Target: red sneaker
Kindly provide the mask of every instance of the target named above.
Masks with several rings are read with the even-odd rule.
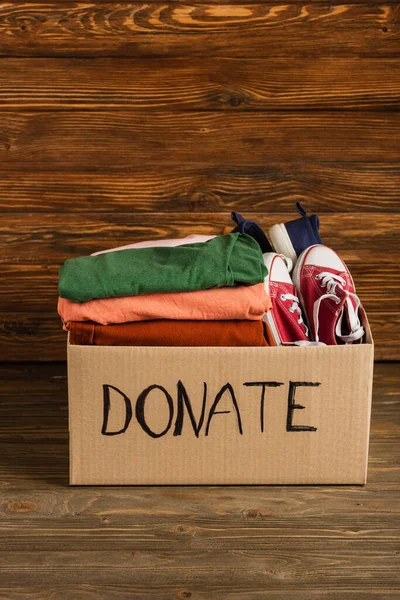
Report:
[[[302,316],[302,312],[297,294],[291,278],[289,272],[286,260],[283,256],[275,253],[264,253],[264,262],[268,269],[268,274],[265,280],[266,291],[270,296],[272,305],[272,309],[264,315],[264,320],[267,324],[271,339],[269,340],[272,344],[277,346],[289,344],[295,344],[300,345],[309,343],[308,329],[303,320]]]
[[[317,342],[321,341],[328,345],[361,343],[364,331],[359,318],[360,301],[356,294],[353,280],[349,271],[344,263],[333,250],[323,245],[315,245],[306,249],[299,257],[293,273],[293,279],[309,326],[312,339]]]

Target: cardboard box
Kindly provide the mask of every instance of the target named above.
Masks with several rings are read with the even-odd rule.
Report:
[[[367,322],[367,344],[345,346],[241,348],[133,347],[68,346],[69,417],[70,439],[70,482],[75,485],[90,484],[360,484],[366,483],[373,368],[373,344]]]

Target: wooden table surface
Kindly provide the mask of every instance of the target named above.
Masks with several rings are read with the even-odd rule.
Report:
[[[399,365],[395,363],[376,364],[375,375],[368,484],[364,486],[158,487],[68,487],[68,437],[66,363],[8,364],[0,366],[0,436],[1,440],[0,483],[1,497],[0,600],[122,600],[133,598],[175,599],[284,600],[290,599],[393,600],[400,598],[400,422]]]

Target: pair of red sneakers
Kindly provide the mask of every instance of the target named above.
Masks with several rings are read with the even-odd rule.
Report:
[[[272,310],[264,316],[274,345],[296,344],[294,345],[320,344],[335,345],[342,344],[361,343],[364,335],[364,329],[360,321],[360,302],[355,292],[354,282],[346,265],[333,250],[321,244],[317,244],[306,248],[297,259],[293,272],[293,279],[290,274],[292,260],[276,253],[265,253],[264,258],[268,273],[265,284],[272,301]]]

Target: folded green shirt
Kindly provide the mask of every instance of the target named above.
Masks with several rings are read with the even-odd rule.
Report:
[[[185,292],[241,284],[252,285],[263,281],[267,273],[259,245],[252,237],[241,233],[230,233],[205,242],[172,247],[154,247],[138,249],[130,249],[66,260],[60,270],[59,295],[63,298],[79,302],[87,301],[92,299],[156,293]]]

